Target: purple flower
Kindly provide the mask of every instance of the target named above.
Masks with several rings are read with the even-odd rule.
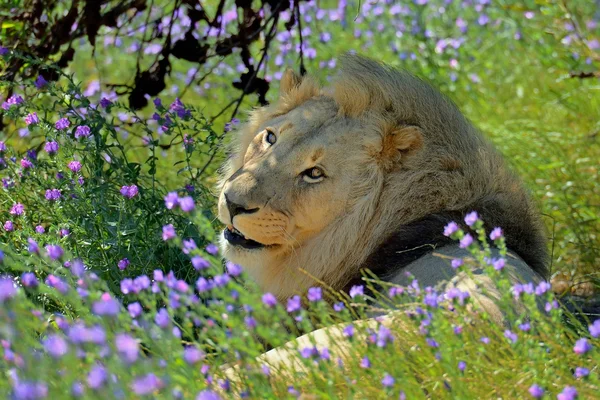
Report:
[[[160,389],[164,386],[162,380],[152,373],[136,378],[131,385],[132,391],[136,394],[141,396],[150,394]]]
[[[81,162],[77,161],[72,161],[68,163],[67,167],[73,172],[78,172],[81,170],[82,166]]]
[[[551,289],[551,284],[545,281],[542,281],[535,289],[535,293],[538,297],[539,296],[547,292]]]
[[[44,340],[43,344],[46,351],[50,355],[55,358],[60,358],[65,355],[68,351],[68,345],[66,340],[62,336],[55,334],[51,334]]]
[[[478,19],[478,21],[479,25],[484,26],[488,24],[489,22],[489,17],[485,14],[481,14]]]
[[[49,201],[56,201],[60,199],[62,195],[60,190],[58,189],[48,189],[47,191],[46,189],[45,198]]]
[[[47,256],[52,260],[56,260],[60,258],[61,258],[64,253],[63,249],[58,245],[48,245],[44,248],[46,248]]]
[[[362,285],[355,285],[350,289],[349,294],[351,298],[355,298],[357,296],[364,296],[364,286]]]
[[[197,246],[194,240],[192,239],[186,239],[188,240],[183,240],[183,246],[182,251],[186,254],[188,254],[197,249]]]
[[[60,118],[55,124],[55,128],[58,130],[63,130],[67,129],[70,125],[70,121],[66,118]]]
[[[34,273],[28,272],[24,272],[21,277],[21,281],[24,287],[36,287],[40,284],[39,283]]]
[[[94,326],[89,328],[85,327],[82,323],[78,323],[69,328],[68,336],[71,341],[76,344],[85,343],[103,344],[106,339],[106,335],[103,329],[99,326]]]
[[[22,381],[18,380],[15,385],[13,390],[13,394],[12,398],[16,400],[34,400],[47,398],[48,394],[48,388],[46,384],[42,382]]]
[[[45,233],[45,228],[41,225],[37,225],[35,228],[36,233],[41,234]]]
[[[511,343],[515,343],[516,342],[518,338],[517,334],[516,334],[509,330],[505,330],[504,335]]]
[[[476,211],[472,211],[465,216],[464,220],[467,225],[471,227],[476,223],[479,219],[478,213]]]
[[[265,293],[262,297],[262,301],[266,306],[270,308],[275,307],[277,303],[277,299],[276,298],[273,294],[269,293]]]
[[[388,388],[393,386],[395,382],[394,378],[389,374],[386,373],[384,377],[381,382],[381,383],[384,387]]]
[[[448,237],[449,237],[455,233],[459,230],[458,224],[455,222],[450,222],[445,226],[443,234]]]
[[[106,368],[100,364],[96,364],[90,371],[87,377],[87,382],[90,388],[94,389],[98,389],[102,387],[102,386],[108,378],[108,374]]]
[[[197,364],[199,362],[205,357],[205,354],[195,346],[189,346],[184,349],[183,356],[185,362],[191,365]]]
[[[0,141],[0,154],[1,154],[7,151],[7,147],[4,141]]]
[[[36,112],[35,112],[28,114],[24,119],[26,125],[34,125],[38,123],[39,121],[39,119]]]
[[[12,280],[13,279],[5,278],[0,278],[0,303],[2,303],[9,299],[13,298],[16,294],[17,290]]]
[[[333,308],[335,312],[341,312],[344,308],[345,310],[345,306],[343,302],[338,302],[333,305]]]
[[[70,231],[66,228],[62,228],[61,230],[60,228],[59,234],[61,238],[68,236],[70,233]]]
[[[600,337],[600,319],[598,319],[594,321],[593,324],[589,325],[588,329],[592,337],[596,338]]]
[[[139,191],[137,186],[134,184],[130,186],[124,186],[120,189],[120,193],[125,197],[129,199],[133,198],[137,195]]]
[[[590,371],[587,368],[583,367],[577,367],[574,374],[574,377],[580,379],[578,378],[582,378],[588,376]]]
[[[14,225],[12,221],[8,220],[4,223],[3,227],[5,231],[9,232],[14,230]]]
[[[142,308],[139,302],[136,302],[132,303],[127,306],[129,314],[132,318],[135,318],[141,315],[142,313]]]
[[[33,163],[30,161],[26,159],[21,159],[20,162],[22,168],[24,169],[33,168]]]
[[[540,386],[536,384],[533,384],[528,390],[530,394],[533,398],[541,398],[544,394],[544,389]]]
[[[13,205],[10,211],[10,214],[19,216],[23,214],[25,209],[23,204],[21,203],[17,203]]]
[[[386,327],[384,325],[380,325],[377,334],[376,346],[381,348],[386,347],[387,343],[391,343],[394,339],[392,334],[390,330]]]
[[[177,193],[175,192],[171,192],[166,195],[164,199],[166,208],[168,209],[172,209],[178,205],[179,203],[179,198]]]
[[[121,259],[118,263],[118,268],[122,271],[126,269],[130,264],[130,262],[127,257],[123,259]]]
[[[579,355],[584,354],[591,350],[593,346],[591,344],[586,338],[582,338],[578,340],[577,341],[573,349],[574,352]]]
[[[451,267],[454,269],[456,269],[463,265],[464,261],[461,259],[453,259],[451,262]]]
[[[489,344],[490,343],[490,339],[486,337],[482,337],[481,339],[480,337],[480,341],[485,344]]]
[[[342,332],[344,336],[350,338],[354,336],[354,326],[351,324],[345,327]]]
[[[317,357],[319,356],[319,352],[317,348],[315,347],[303,347],[305,348],[300,349],[300,354],[303,358],[308,359],[312,358]]]
[[[360,367],[367,369],[371,367],[371,363],[368,357],[366,356],[362,358],[360,363]]]
[[[531,326],[529,322],[524,322],[526,323],[519,324],[519,326],[518,326],[520,330],[526,332],[530,330],[531,328]]]
[[[113,105],[113,102],[108,99],[103,97],[100,101],[100,106],[104,108],[108,108],[109,106]]]
[[[168,327],[170,322],[170,318],[168,313],[166,309],[162,308],[156,313],[155,318],[155,322],[159,327],[164,328]]]
[[[185,196],[187,197],[180,198],[179,201],[179,205],[182,211],[186,212],[190,212],[193,210],[195,206],[193,198],[190,196]]]
[[[120,303],[112,297],[107,293],[103,293],[100,300],[96,302],[94,302],[92,306],[92,310],[94,314],[99,315],[116,316],[120,311]]]
[[[322,298],[322,289],[318,287],[312,287],[308,289],[308,294],[307,296],[309,301],[313,302],[317,302],[321,300]]]
[[[209,268],[210,266],[210,262],[202,257],[198,255],[192,257],[191,260],[193,266],[197,271]]]
[[[46,142],[44,148],[44,149],[49,155],[53,155],[57,153],[59,148],[59,144],[56,142],[52,141],[50,142]]]
[[[19,95],[13,95],[8,98],[6,102],[3,103],[2,107],[6,110],[10,109],[11,106],[16,105],[22,104],[24,102],[23,98]]]
[[[473,242],[473,237],[469,234],[468,233],[464,235],[464,236],[459,242],[459,247],[463,249],[465,249],[469,247]]]
[[[199,292],[201,293],[212,289],[212,283],[204,278],[202,277],[201,277],[197,280],[196,285],[196,287]]]
[[[297,295],[294,296],[288,299],[287,304],[287,312],[289,313],[297,311],[301,309],[301,298]]]
[[[40,74],[35,81],[34,84],[37,87],[35,88],[42,89],[48,83]]]
[[[76,139],[85,138],[89,137],[91,133],[91,130],[89,126],[83,125],[77,127],[74,135]]]
[[[438,297],[437,293],[433,292],[431,293],[427,293],[424,297],[424,304],[428,306],[433,308],[437,308],[438,306]]]
[[[172,224],[169,224],[162,227],[162,238],[165,242],[166,241],[170,240],[176,237],[176,233],[174,228]]]
[[[227,262],[226,265],[227,272],[232,276],[237,276],[241,275],[242,271],[243,271],[241,266],[237,264],[231,262]]]
[[[501,228],[499,227],[497,227],[493,229],[489,236],[491,240],[495,241],[499,239],[503,236],[503,232]]]
[[[45,283],[49,286],[54,288],[58,291],[63,294],[67,294],[69,287],[67,283],[66,283],[58,277],[52,274],[47,276]]]
[[[195,400],[222,400],[222,398],[215,392],[208,390],[204,390],[200,392],[199,392]]]
[[[215,244],[211,243],[208,245],[207,245],[205,249],[207,252],[208,253],[212,255],[217,255],[219,250],[217,246]]]
[[[135,362],[137,360],[139,353],[139,344],[137,340],[133,337],[124,333],[115,335],[115,345],[118,353],[126,362],[131,363]]]
[[[574,400],[577,398],[578,394],[577,390],[574,387],[570,386],[566,386],[563,390],[562,392],[557,395],[557,400]]]
[[[38,253],[39,251],[39,246],[37,242],[33,239],[32,238],[28,238],[28,251],[33,254]]]
[[[463,361],[459,361],[458,366],[459,371],[464,372],[464,371],[466,368],[466,363]]]
[[[502,270],[505,266],[506,263],[504,258],[501,257],[492,261],[492,264],[495,270],[498,271]]]
[[[439,347],[439,343],[435,340],[431,338],[426,338],[426,341],[429,346],[434,348],[438,348]]]

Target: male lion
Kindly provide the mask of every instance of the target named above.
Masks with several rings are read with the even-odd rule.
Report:
[[[275,104],[255,110],[233,140],[234,149],[222,172],[218,210],[219,218],[226,226],[220,244],[226,258],[243,266],[264,291],[272,292],[282,301],[317,284],[314,277],[336,290],[346,290],[361,280],[361,269],[368,268],[383,280],[404,284],[405,271],[410,271],[422,285],[435,286],[455,274],[446,261],[432,256],[432,251],[454,257],[467,254],[443,235],[443,228],[450,221],[461,221],[467,212],[476,210],[489,228],[497,226],[503,227],[516,279],[535,280],[546,276],[546,244],[539,216],[519,180],[508,170],[499,154],[464,117],[455,105],[429,85],[405,72],[395,70],[360,56],[347,55],[343,57],[341,71],[330,87],[321,89],[312,78],[299,76],[288,69],[281,80],[279,100]]]

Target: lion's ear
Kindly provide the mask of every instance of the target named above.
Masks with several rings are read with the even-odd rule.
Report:
[[[391,165],[400,159],[403,154],[408,154],[420,148],[423,144],[423,136],[421,128],[417,126],[409,125],[410,126],[395,127],[388,130],[384,135],[381,157],[384,164]]]
[[[302,81],[302,77],[290,68],[288,68],[284,72],[280,82],[280,97],[287,95],[291,90],[299,86]]]

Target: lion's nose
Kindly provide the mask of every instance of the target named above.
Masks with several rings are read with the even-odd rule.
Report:
[[[237,215],[242,214],[250,214],[255,212],[259,210],[259,208],[255,208],[249,209],[239,204],[235,203],[231,201],[227,194],[224,195],[228,211],[229,211],[231,220]]]

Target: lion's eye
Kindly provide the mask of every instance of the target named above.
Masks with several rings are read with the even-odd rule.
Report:
[[[307,182],[308,183],[316,183],[322,181],[325,176],[325,175],[324,171],[320,168],[316,167],[314,167],[304,171],[302,174],[303,180]]]
[[[276,136],[272,131],[267,129],[266,132],[265,137],[265,141],[271,145],[272,145],[277,141],[277,137]]]

